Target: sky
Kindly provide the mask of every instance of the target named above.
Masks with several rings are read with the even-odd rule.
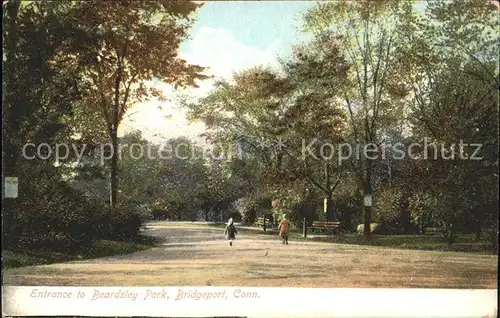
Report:
[[[197,19],[190,31],[190,39],[181,45],[179,55],[190,63],[208,67],[207,74],[217,77],[228,78],[235,72],[257,65],[278,66],[278,58],[290,54],[293,45],[307,41],[307,36],[299,31],[301,24],[300,16],[303,11],[313,6],[315,2],[297,1],[263,2],[259,1],[243,2],[207,2],[198,10]],[[152,101],[134,105],[125,116],[120,128],[122,134],[138,128],[142,131],[143,137],[154,142],[161,142],[167,139],[182,136],[194,138],[204,131],[203,123],[188,123],[185,117],[185,111],[179,108],[176,102],[176,92],[163,83],[155,82],[154,86],[161,87],[171,97],[170,101],[163,103]],[[212,87],[213,80],[200,82],[200,88],[187,90],[192,96],[202,96],[208,93]]]

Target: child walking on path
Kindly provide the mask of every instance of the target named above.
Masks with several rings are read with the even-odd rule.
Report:
[[[282,238],[282,243],[288,245],[288,237],[290,224],[286,217],[286,215],[283,215],[283,219],[281,221],[279,225],[279,234]]]
[[[225,235],[227,240],[229,240],[229,245],[232,246],[232,242],[235,238],[235,236],[237,233],[237,231],[234,225],[233,220],[231,217],[228,221],[228,223],[225,229]]]

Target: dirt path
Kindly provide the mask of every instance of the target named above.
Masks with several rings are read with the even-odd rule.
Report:
[[[121,256],[58,264],[10,269],[4,270],[4,285],[44,285],[61,286],[68,285],[103,286],[107,285],[120,286],[246,286],[293,287],[337,287],[462,288],[497,288],[497,256],[449,252],[439,252],[392,249],[387,248],[310,242],[292,242],[284,247],[276,237],[261,235],[239,235],[232,248],[223,240],[223,230],[199,227],[162,226],[151,229],[151,234],[165,238],[166,242],[162,245],[149,250]]]

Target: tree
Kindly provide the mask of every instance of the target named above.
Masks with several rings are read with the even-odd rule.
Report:
[[[483,213],[487,211],[481,204],[495,201],[498,178],[494,176],[498,168],[497,164],[498,152],[497,144],[498,116],[490,115],[498,112],[497,90],[495,85],[486,85],[474,75],[468,74],[459,68],[452,68],[433,78],[434,84],[426,97],[418,95],[415,112],[416,127],[420,128],[424,134],[430,135],[428,148],[421,150],[438,159],[426,166],[430,173],[429,182],[433,180],[434,186],[448,191],[455,218],[450,219],[445,225],[457,229],[460,215],[467,218],[469,225],[474,225],[478,237],[487,216]]]
[[[195,196],[200,200],[201,208],[204,214],[205,221],[208,221],[210,211],[217,220],[225,219],[230,204],[240,197],[238,180],[232,177],[226,164],[217,160],[209,159],[206,163],[205,175],[200,181],[200,186]]]
[[[439,159],[423,166],[421,172],[434,187],[426,187],[429,192],[433,194],[431,201],[438,195],[441,204],[445,199],[452,210],[446,215],[437,213],[439,220],[448,230],[450,243],[458,230],[475,232],[478,239],[484,226],[494,218],[490,206],[498,201],[497,189],[498,151],[498,115],[498,100],[499,72],[497,60],[498,50],[496,31],[498,27],[497,8],[486,1],[465,0],[445,3],[429,3],[424,19],[414,27],[412,42],[419,43],[420,48],[424,47],[435,62],[427,65],[419,70],[420,76],[407,81],[411,83],[414,96],[411,115],[415,135],[421,138],[427,137],[430,145],[428,149],[422,149]],[[480,144],[481,149],[476,155],[476,160],[470,158],[474,150],[472,144]]]
[[[10,249],[38,249],[42,247],[66,252],[77,251],[103,233],[95,230],[101,223],[99,213],[101,205],[96,201],[86,198],[80,192],[70,188],[64,180],[66,168],[55,165],[49,151],[54,151],[55,144],[69,140],[71,136],[71,128],[66,119],[71,117],[76,103],[82,99],[82,88],[79,84],[79,74],[76,68],[66,68],[54,61],[65,47],[80,36],[73,27],[73,23],[82,13],[69,2],[32,2],[10,1],[3,4],[4,23],[3,34],[5,40],[3,44],[4,52],[3,66],[5,71],[4,78],[4,98],[2,110],[2,118],[4,173],[19,177],[19,197],[15,199],[7,199],[3,201],[2,220],[10,225],[3,232],[3,244]],[[44,143],[51,148],[41,153],[46,159],[36,158],[36,147]],[[31,143],[35,148],[24,148]]]
[[[343,97],[350,119],[353,144],[363,145],[363,151],[367,145],[380,146],[383,141],[384,123],[392,121],[390,126],[394,125],[395,118],[394,113],[402,114],[401,108],[404,104],[400,101],[408,94],[409,90],[400,80],[407,51],[403,40],[407,26],[408,17],[412,15],[412,3],[391,0],[375,2],[365,1],[350,1],[321,3],[309,10],[304,17],[304,27],[306,31],[313,32],[318,40],[323,41],[340,43],[341,55],[345,58],[350,69],[349,81],[345,85]],[[360,186],[365,196],[372,196],[373,190],[373,176],[375,164],[375,160],[363,154],[363,160],[357,161],[355,167]],[[371,206],[364,206],[364,235],[369,235],[372,215]],[[401,115],[399,120],[404,119]]]
[[[297,60],[289,63],[285,67],[285,74],[281,75],[265,68],[254,68],[235,75],[233,83],[220,81],[214,91],[208,96],[195,103],[187,104],[193,118],[203,120],[209,127],[208,137],[214,142],[239,143],[246,158],[245,163],[256,159],[261,165],[256,169],[260,176],[261,188],[269,190],[289,187],[291,183],[305,180],[321,190],[331,201],[333,192],[339,182],[339,169],[333,165],[333,156],[317,158],[322,143],[311,146],[315,153],[312,159],[308,154],[303,158],[303,143],[319,137],[323,143],[328,141],[338,142],[342,137],[344,114],[335,106],[334,102],[324,97],[324,92],[318,92],[310,88],[310,80],[303,85],[304,79],[300,77],[306,71],[318,71],[319,60],[305,61],[309,57],[297,51]],[[330,210],[328,214],[329,219],[334,218]]]
[[[28,161],[23,155],[24,146],[28,143],[39,144],[43,142],[53,146],[57,139],[64,136],[67,128],[61,120],[64,115],[70,113],[72,104],[78,97],[78,89],[72,72],[53,67],[47,61],[56,54],[61,42],[70,36],[65,30],[68,20],[74,13],[65,6],[57,6],[52,3],[33,3],[26,5],[19,1],[10,1],[3,4],[3,40],[4,57],[2,62],[4,71],[3,82],[2,127],[2,176],[18,176],[20,191],[18,199],[3,199],[2,210],[3,220],[12,225],[9,230],[3,231],[6,246],[21,244],[17,241],[22,233],[19,218],[22,211],[21,207],[28,202],[44,202],[43,195],[30,197],[29,195],[34,183],[38,182],[41,189],[60,177],[60,171],[47,160],[36,158]],[[30,156],[34,153],[28,150],[26,155]]]
[[[326,219],[334,220],[333,203],[333,194],[345,176],[346,172],[339,158],[343,150],[336,146],[345,141],[347,129],[347,117],[336,98],[346,81],[349,68],[339,50],[338,43],[325,41],[316,41],[308,45],[296,49],[291,61],[285,64],[285,71],[294,88],[293,94],[294,98],[285,112],[284,119],[289,128],[287,135],[287,144],[283,151],[287,154],[288,166],[299,185],[303,179],[321,191],[326,198],[327,204]]]
[[[87,62],[82,72],[87,88],[87,96],[86,105],[95,112],[94,106],[101,112],[105,120],[107,133],[110,139],[112,152],[110,171],[111,186],[110,203],[112,208],[117,204],[118,178],[118,126],[130,106],[147,98],[165,99],[161,91],[149,86],[147,82],[156,79],[175,86],[196,86],[195,80],[206,78],[201,74],[202,68],[188,63],[177,56],[178,47],[187,34],[187,30],[192,20],[192,15],[201,5],[188,1],[177,2],[167,1],[144,2],[140,1],[126,1],[114,2],[98,0],[94,1],[77,1],[75,5],[82,8],[83,12],[76,24],[78,29],[87,35],[87,41],[70,55],[63,51],[65,55],[60,57],[62,63],[70,63],[76,55]]]
[[[200,200],[196,197],[205,173],[204,158],[200,155],[201,150],[188,139],[183,137],[173,139],[169,139],[162,145],[153,145],[152,150],[156,157],[141,174],[150,175],[144,186],[134,185],[133,187],[139,189],[147,199],[141,202],[149,203],[150,209],[166,212],[166,217],[179,220],[183,219],[196,220],[198,215]]]
[[[53,146],[56,139],[60,140],[69,136],[69,126],[62,120],[66,116],[70,116],[72,112],[72,107],[77,100],[81,99],[81,91],[78,85],[78,74],[72,69],[65,69],[51,63],[51,59],[57,55],[64,42],[74,36],[70,24],[78,13],[69,6],[52,3],[33,2],[23,6],[20,1],[10,1],[3,4],[4,24],[4,56],[3,65],[6,72],[4,80],[4,98],[2,110],[5,162],[6,174],[16,174],[18,159],[23,150],[23,146],[28,142],[37,143],[45,142]]]

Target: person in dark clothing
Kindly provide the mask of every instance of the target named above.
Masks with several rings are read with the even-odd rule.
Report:
[[[235,238],[235,236],[237,233],[237,231],[234,225],[233,220],[234,219],[230,218],[227,225],[225,229],[225,235],[227,240],[229,240],[229,245],[232,246],[232,243]]]
[[[272,214],[269,214],[268,220],[269,218],[269,223],[270,223],[272,228],[274,228],[274,219]]]

